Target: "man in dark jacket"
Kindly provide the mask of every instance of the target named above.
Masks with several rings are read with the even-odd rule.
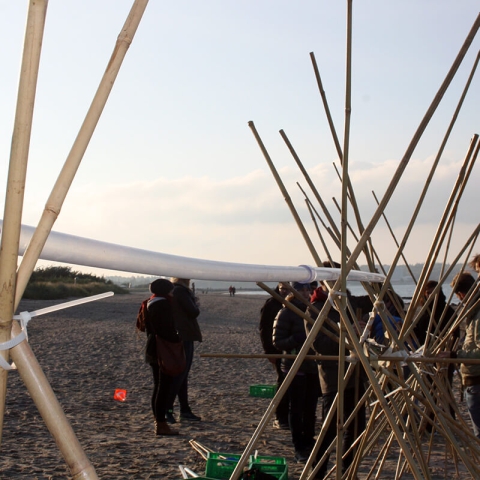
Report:
[[[292,381],[287,392],[290,404],[289,423],[297,462],[303,462],[307,460],[314,443],[316,411],[320,390],[317,368],[314,360],[304,360]],[[284,307],[278,314],[275,320],[273,330],[273,343],[276,348],[288,354],[297,354],[301,349],[306,338],[306,333],[304,325],[304,319],[289,309]],[[310,284],[294,282],[293,287],[308,301],[310,293]],[[285,376],[295,360],[287,358],[281,358],[281,370]],[[285,297],[300,310],[305,311],[307,306],[292,295]]]
[[[173,292],[172,313],[176,328],[180,337],[184,344],[186,359],[186,368],[184,372],[174,378],[173,384],[167,407],[166,418],[168,423],[177,423],[173,413],[173,405],[176,397],[178,396],[180,407],[180,420],[200,421],[202,418],[194,414],[191,410],[188,397],[188,377],[193,359],[195,341],[202,342],[202,334],[197,319],[200,312],[198,305],[193,293],[189,287],[190,283],[189,279],[172,278],[171,280],[174,286]]]
[[[261,310],[261,315],[259,325],[259,330],[262,346],[265,354],[277,354],[282,352],[275,347],[273,343],[273,326],[275,318],[280,310],[283,308],[283,304],[271,296],[266,301]],[[278,404],[276,411],[276,418],[273,423],[273,428],[289,430],[289,425],[288,421],[289,407],[288,395],[285,395]],[[281,369],[281,358],[269,360],[274,367],[277,373],[277,390],[282,383],[285,376]],[[275,289],[275,292],[285,298],[289,291],[286,286],[286,282],[280,282]]]

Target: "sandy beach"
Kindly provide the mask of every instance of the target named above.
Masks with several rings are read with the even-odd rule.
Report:
[[[101,479],[182,479],[178,466],[183,465],[203,476],[206,462],[188,443],[192,438],[215,452],[242,453],[269,403],[269,399],[249,397],[249,385],[274,383],[275,375],[269,363],[262,359],[238,359],[200,358],[201,353],[263,353],[257,331],[260,309],[266,297],[257,295],[238,295],[234,297],[218,294],[199,295],[201,311],[199,319],[204,339],[197,347],[190,378],[190,394],[192,410],[204,421],[177,424],[182,435],[175,437],[155,437],[150,402],[152,386],[150,367],[143,362],[144,337],[135,333],[135,318],[140,302],[148,295],[144,292],[127,295],[119,295],[35,318],[29,323],[28,330],[30,344],[90,461]],[[57,479],[71,478],[62,456],[16,371],[9,373],[0,465],[0,478]],[[287,458],[290,479],[298,479],[303,466],[294,462],[289,432],[274,430],[270,423],[257,446],[259,455]],[[445,478],[445,449],[442,437],[437,437],[433,455],[438,455],[437,467],[432,467],[432,478]],[[63,302],[23,300],[18,311],[30,311]],[[113,395],[116,388],[127,389],[126,402],[114,401]],[[471,478],[461,466],[458,478]],[[366,474],[370,468],[368,464],[361,470]],[[317,423],[319,428],[321,420],[319,407]],[[394,455],[391,462],[393,467],[398,457]],[[402,478],[413,478],[407,474]]]

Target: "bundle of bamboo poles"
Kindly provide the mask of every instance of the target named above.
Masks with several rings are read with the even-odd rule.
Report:
[[[428,424],[446,440],[447,449],[454,462],[461,461],[475,479],[480,476],[480,445],[464,421],[452,421],[451,411],[455,410],[460,419],[442,363],[425,361],[421,358],[408,362],[411,374],[405,378],[398,362],[385,357],[384,361],[372,363],[364,348],[369,331],[360,336],[348,318],[347,296],[333,296],[336,307],[342,319],[336,333],[339,346],[338,364],[340,365],[338,394],[335,402],[323,423],[315,445],[299,480],[314,478],[325,456],[316,460],[316,454],[330,423],[336,420],[337,438],[328,449],[337,448],[335,478],[356,479],[363,458],[377,448],[377,459],[371,467],[368,477],[381,478],[385,456],[397,446],[398,466],[395,478],[399,478],[407,470],[417,479],[431,478],[429,463],[429,452],[425,452],[422,434]],[[342,148],[332,119],[313,52],[311,59],[342,170],[340,177],[342,188],[341,206],[337,205],[340,215],[340,230],[284,131],[280,133],[326,218],[326,224],[321,218],[304,189],[305,201],[326,256],[331,263],[335,258],[327,247],[317,222],[317,217],[339,250],[343,275],[334,284],[327,285],[330,292],[346,292],[346,274],[357,265],[359,254],[364,254],[371,271],[375,271],[375,260],[382,266],[370,237],[380,218],[385,218],[385,209],[409,162],[415,148],[466,54],[480,26],[480,14],[476,19],[452,66],[414,135],[382,199],[378,203],[377,209],[366,227],[363,225],[348,171],[351,87],[352,1],[347,0],[347,53],[344,136]],[[417,285],[413,298],[406,312],[402,312],[403,322],[400,332],[395,331],[383,309],[377,311],[388,334],[392,353],[403,352],[402,361],[406,361],[405,343],[414,344],[413,329],[428,307],[428,303],[419,309],[421,293],[443,248],[446,260],[459,202],[478,154],[479,146],[478,135],[474,135],[440,222],[419,279],[414,279]],[[368,401],[371,406],[370,417],[364,432],[359,432],[354,461],[343,477],[341,448],[344,426],[354,419],[355,411],[349,419],[343,418],[343,393],[351,368],[342,373],[346,343],[361,363],[368,377],[369,387],[361,402]],[[316,318],[304,344],[286,378],[277,392],[246,448],[230,479],[237,479],[282,397],[286,392],[317,335],[328,317],[331,304],[327,301]],[[366,292],[373,302],[381,302],[391,287],[390,280],[400,257],[406,262],[404,249],[450,134],[461,108],[478,63],[478,55],[446,132],[404,237],[399,244],[395,238],[398,249],[383,286],[375,292],[371,285],[364,284]],[[253,134],[315,262],[320,265],[321,259],[253,122],[248,122]],[[428,331],[434,333],[434,340],[424,346],[424,354],[433,357],[443,348],[451,333],[459,326],[472,304],[467,304],[440,332],[432,314]],[[439,289],[460,259],[465,258],[464,266],[477,238],[480,226],[477,226],[455,257],[450,267],[445,267],[438,284]],[[358,236],[348,221],[347,214],[348,207],[353,208]],[[357,243],[353,250],[349,250],[346,241],[348,228]],[[304,316],[288,302],[279,298],[285,306]],[[259,285],[274,295],[264,284]]]

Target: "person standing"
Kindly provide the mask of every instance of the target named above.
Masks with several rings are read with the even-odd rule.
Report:
[[[454,351],[447,351],[439,353],[438,357],[451,357],[460,359],[480,359],[480,305],[473,306],[478,299],[477,295],[473,300],[470,296],[467,300],[471,308],[466,319],[466,323],[465,338],[461,349]],[[469,364],[461,363],[460,370],[464,392],[464,396],[472,423],[475,436],[480,440],[480,365],[476,364]],[[471,274],[463,272],[456,275],[451,284],[454,292],[462,303],[476,282]]]
[[[179,432],[170,428],[166,421],[165,413],[167,404],[167,400],[174,378],[161,371],[158,361],[156,347],[156,335],[168,341],[177,343],[181,341],[175,327],[172,312],[172,294],[174,287],[172,283],[166,279],[158,279],[150,284],[149,288],[152,295],[147,304],[147,311],[145,328],[147,336],[146,362],[150,364],[153,373],[154,387],[151,401],[151,405],[154,417],[156,435],[178,435]]]
[[[283,308],[283,304],[271,296],[266,301],[262,307],[259,325],[259,330],[262,346],[265,354],[278,354],[282,352],[273,345],[273,326],[275,318],[280,310]],[[289,406],[288,395],[284,395],[277,407],[275,413],[276,417],[273,423],[273,427],[279,429],[289,430],[289,424],[288,420],[289,410]],[[269,359],[276,371],[277,375],[277,389],[280,388],[285,376],[281,368],[281,358]],[[275,289],[276,293],[285,298],[289,292],[286,282],[280,282]]]
[[[186,368],[184,372],[178,376],[174,377],[166,408],[166,418],[168,423],[176,423],[174,412],[174,403],[177,396],[180,404],[180,420],[201,421],[201,417],[194,414],[191,409],[189,404],[188,389],[188,378],[193,360],[195,341],[202,342],[202,335],[197,318],[200,313],[199,307],[196,299],[190,288],[190,279],[171,278],[174,287],[173,290],[173,297],[172,308],[174,323],[180,337],[184,344],[186,359]]]
[[[289,415],[289,423],[295,454],[296,462],[306,462],[314,444],[316,412],[320,390],[317,368],[314,361],[306,359],[302,363],[291,383],[287,391],[290,406]],[[306,333],[303,318],[286,307],[278,312],[273,328],[273,343],[275,347],[287,354],[298,354],[306,339]],[[292,287],[299,292],[307,302],[311,293],[310,284],[295,282]],[[291,293],[285,298],[305,313],[306,304],[299,300]],[[286,376],[295,360],[282,357],[281,364],[282,373]]]

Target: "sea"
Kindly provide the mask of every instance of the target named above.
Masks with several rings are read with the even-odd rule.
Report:
[[[412,297],[416,287],[416,285],[412,283],[411,284],[403,283],[399,283],[397,284],[392,284],[394,291],[402,297],[407,303]],[[358,296],[367,294],[365,290],[361,284],[357,282],[351,282],[346,285],[352,295]],[[236,295],[263,295],[268,296],[269,294],[262,290],[245,290],[237,289]],[[448,299],[451,293],[452,289],[449,284],[444,284],[442,288],[444,293]],[[454,304],[457,298],[453,298]],[[228,291],[226,294],[228,295]]]

